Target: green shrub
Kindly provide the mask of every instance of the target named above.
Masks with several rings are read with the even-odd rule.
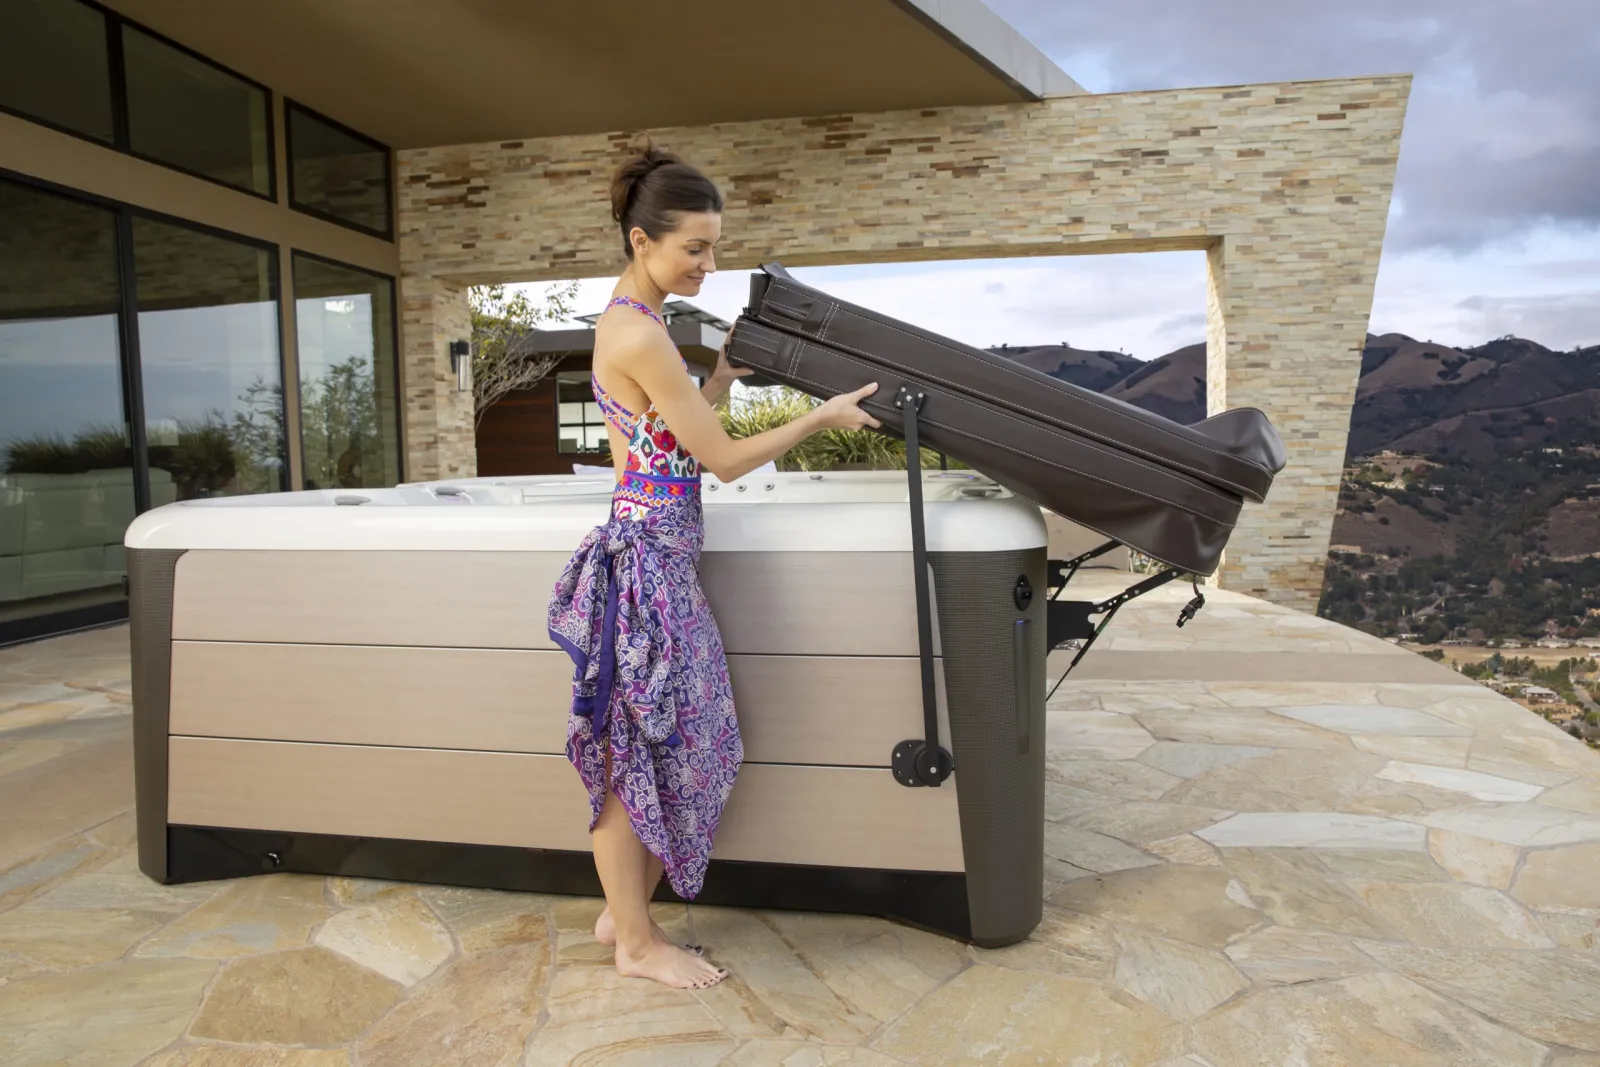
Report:
[[[825,430],[812,435],[777,459],[779,470],[813,472],[833,470],[846,466],[874,469],[905,469],[905,442],[880,431],[864,430]],[[720,413],[724,428],[733,438],[745,438],[782,426],[814,409],[821,401],[796,390],[781,386],[740,390],[740,395],[723,405]],[[938,452],[922,448],[921,459],[924,469],[938,469]],[[964,464],[948,458],[947,466],[965,470]]]
[[[75,474],[98,470],[126,468],[131,466],[131,450],[126,434],[119,426],[92,425],[68,441],[58,434],[20,439],[10,442],[5,449],[5,472],[20,474]]]

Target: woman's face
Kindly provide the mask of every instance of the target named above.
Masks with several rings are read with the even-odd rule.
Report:
[[[662,236],[660,240],[652,240],[639,228],[635,227],[632,233],[636,264],[643,268],[653,283],[667,294],[690,298],[698,294],[706,276],[715,271],[714,248],[721,236],[721,215],[712,211],[682,214],[677,229]]]

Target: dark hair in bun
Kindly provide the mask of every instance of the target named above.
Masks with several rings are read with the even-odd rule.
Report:
[[[626,257],[632,259],[633,251],[628,235],[635,226],[641,229],[654,241],[675,229],[683,213],[722,212],[723,200],[717,187],[698,170],[647,141],[614,171],[609,187],[613,218],[619,224]]]

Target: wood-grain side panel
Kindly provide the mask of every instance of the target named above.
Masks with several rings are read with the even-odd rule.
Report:
[[[178,641],[172,645],[171,734],[194,736],[558,754],[565,750],[573,664],[565,653],[554,651],[275,644]],[[732,655],[728,663],[747,761],[887,767],[894,744],[923,733],[919,662],[905,657],[820,657]],[[941,733],[947,740],[941,666],[935,675],[940,687]]]
[[[554,649],[547,632],[547,598],[568,557],[566,553],[469,552],[196,550],[185,554],[177,568],[173,636],[177,640],[512,649]],[[702,556],[701,580],[729,654],[915,656],[918,648],[913,580],[908,556],[898,553],[800,553],[722,552]]]
[[[170,822],[180,824],[574,850],[589,849],[587,798],[573,769],[558,756],[175,737],[170,740]],[[885,770],[748,764],[742,771],[724,815],[714,855],[729,860],[916,870],[962,870],[962,853],[954,782],[935,790],[899,787]]]

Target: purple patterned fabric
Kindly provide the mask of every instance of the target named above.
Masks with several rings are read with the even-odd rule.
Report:
[[[549,633],[576,664],[566,753],[585,784],[591,800],[591,831],[609,789],[617,795],[642,843],[663,862],[670,886],[683,898],[692,899],[701,889],[719,819],[744,756],[722,641],[699,582],[698,565],[704,534],[698,467],[674,440],[671,449],[694,476],[672,477],[641,472],[640,455],[660,447],[647,431],[657,419],[639,418],[629,443],[629,475],[613,494],[612,519],[586,536],[556,583],[548,609]],[[637,484],[650,482],[652,491],[640,498]],[[606,754],[610,757],[610,782],[606,781]]]

